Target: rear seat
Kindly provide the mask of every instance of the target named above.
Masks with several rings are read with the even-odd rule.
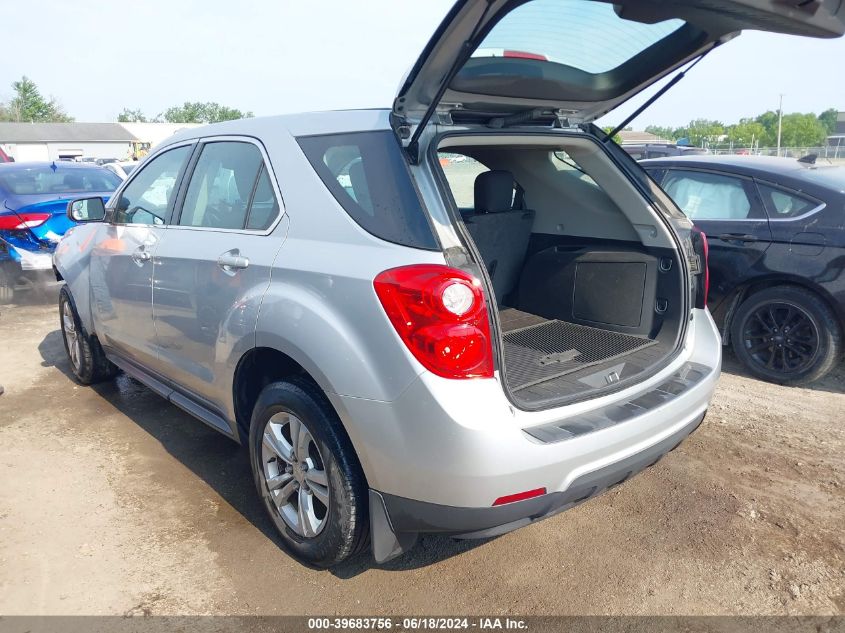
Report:
[[[462,213],[464,222],[476,245],[491,277],[497,302],[501,305],[506,296],[515,289],[526,254],[534,217],[534,211],[512,208],[514,196],[514,178],[511,172],[503,170],[492,170],[478,175],[474,184],[475,209],[472,213]]]

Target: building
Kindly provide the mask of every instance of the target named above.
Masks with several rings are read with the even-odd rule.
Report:
[[[78,160],[83,158],[102,159],[127,159],[139,150],[148,150],[181,129],[198,126],[194,124],[146,123],[34,123],[0,122],[0,149],[17,161],[37,161]]]
[[[836,127],[833,134],[827,137],[827,143],[829,147],[834,147],[838,150],[842,150],[843,155],[845,155],[845,112],[838,112]]]
[[[116,123],[30,123],[0,122],[0,145],[6,153],[17,161],[75,160],[85,157],[102,158],[125,158],[132,148],[131,143],[138,141],[128,130]]]
[[[119,124],[134,136],[141,143],[154,147],[170,136],[184,129],[189,128],[199,127],[201,124],[170,123],[154,122],[132,122]]]
[[[665,141],[656,135],[647,132],[628,130],[621,130],[618,135],[620,139],[620,144],[624,145],[629,144],[643,145]]]

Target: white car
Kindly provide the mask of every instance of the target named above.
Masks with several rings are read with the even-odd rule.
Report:
[[[102,167],[114,173],[124,180],[128,177],[137,166],[140,163],[136,161],[124,161],[120,162],[112,162],[101,165]]]

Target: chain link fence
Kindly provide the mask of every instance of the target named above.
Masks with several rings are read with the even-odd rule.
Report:
[[[718,155],[734,155],[779,156],[798,159],[813,154],[817,156],[819,161],[824,160],[839,164],[845,164],[845,138],[840,145],[833,145],[809,147],[781,147],[779,155],[777,147],[761,147],[723,146],[711,146],[708,152]]]

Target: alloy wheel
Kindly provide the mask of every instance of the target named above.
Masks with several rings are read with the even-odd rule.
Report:
[[[780,302],[770,302],[762,305],[748,315],[743,328],[743,340],[744,348],[755,363],[769,370],[787,374],[798,373],[812,365],[818,353],[819,347],[819,334],[815,323],[808,313],[798,306],[790,303]]]
[[[298,417],[288,412],[281,412],[272,416],[265,426],[262,441],[262,476],[269,496],[279,515],[288,527],[299,536],[309,538],[319,535],[327,522],[330,492],[324,461],[312,434]]]

